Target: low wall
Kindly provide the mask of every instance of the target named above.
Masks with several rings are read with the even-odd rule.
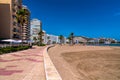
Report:
[[[44,65],[46,77],[46,80],[62,80],[61,76],[60,75],[55,67],[48,54],[48,49],[55,46],[53,45],[46,47],[43,54],[44,56]]]

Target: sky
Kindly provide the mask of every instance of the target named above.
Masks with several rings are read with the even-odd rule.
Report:
[[[42,27],[47,33],[57,35],[63,35],[67,37],[72,32],[77,36],[84,36],[88,37],[97,38],[102,37],[119,39],[120,41],[120,0],[23,0],[23,4],[27,6],[29,9],[31,13],[31,19],[36,18],[42,21]]]

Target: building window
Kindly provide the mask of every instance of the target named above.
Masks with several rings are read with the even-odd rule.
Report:
[[[14,27],[13,32],[16,32],[16,28],[15,29]]]
[[[15,22],[13,22],[13,24],[15,27],[17,23]]]
[[[19,9],[21,9],[21,6],[18,6]]]
[[[20,36],[16,34],[13,34],[13,38],[20,38]]]
[[[17,12],[16,11],[13,7],[13,10],[12,8],[13,12]]]
[[[14,28],[13,27],[13,32],[20,32],[18,29]]]
[[[13,18],[16,18],[16,15],[12,15]]]

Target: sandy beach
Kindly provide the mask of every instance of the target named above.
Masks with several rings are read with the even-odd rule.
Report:
[[[50,57],[54,64],[61,76],[63,80],[120,80],[120,48],[116,47],[111,47],[93,46],[82,46],[78,45],[74,46],[65,45],[61,46],[60,45],[56,45],[56,46],[49,49],[48,52],[50,56]]]

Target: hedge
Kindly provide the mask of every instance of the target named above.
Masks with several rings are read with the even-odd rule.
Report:
[[[20,46],[16,47],[12,47],[0,48],[0,54],[3,54],[12,52],[16,52],[17,51],[29,49],[29,46]]]

